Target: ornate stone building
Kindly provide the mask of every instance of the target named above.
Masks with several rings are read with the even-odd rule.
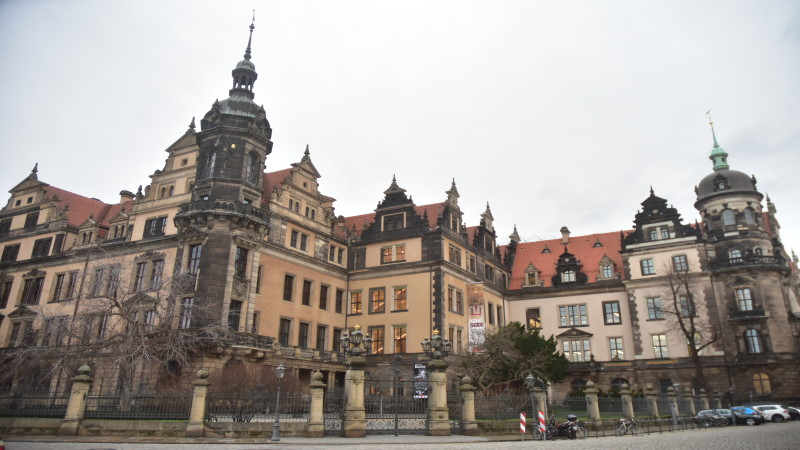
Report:
[[[257,76],[249,42],[244,57],[232,71],[233,84],[227,99],[214,101],[196,129],[195,122],[167,149],[166,165],[152,174],[150,184],[134,193],[121,191],[119,203],[109,204],[40,182],[37,167],[15,187],[0,214],[0,346],[7,357],[15,349],[65,346],[87,348],[135,328],[162,335],[171,329],[195,331],[204,351],[194,353],[191,365],[215,368],[237,359],[255,364],[285,364],[303,383],[314,369],[323,369],[330,384],[341,382],[344,370],[338,344],[343,330],[359,325],[371,338],[373,355],[399,353],[409,364],[420,356],[419,341],[439,330],[452,342],[455,355],[472,350],[485,332],[514,319],[558,337],[561,348],[573,363],[562,393],[591,380],[604,385],[628,382],[635,388],[653,384],[692,383],[700,360],[708,387],[721,390],[732,384],[740,390],[791,398],[799,393],[797,277],[781,244],[774,206],[768,199],[765,211],[753,178],[729,169],[725,153],[715,144],[712,156],[715,170],[696,187],[702,224],[685,225],[677,211],[651,191],[635,218],[633,230],[574,237],[564,227],[561,240],[521,243],[515,227],[508,245],[498,246],[493,214],[488,205],[475,226],[467,226],[454,180],[439,203],[418,206],[394,178],[373,212],[353,217],[336,216],[333,198],[320,193],[319,174],[308,148],[291,167],[265,172],[272,149],[271,130],[264,107],[254,102]],[[70,374],[42,377],[5,370],[3,389],[36,379],[41,385],[56,386]],[[686,310],[689,317],[701,317],[690,340],[674,319]],[[686,290],[669,290],[675,275],[685,276]],[[87,317],[79,331],[60,332],[82,315]],[[178,373],[189,368],[165,359],[166,371]],[[104,375],[119,384],[121,377],[110,368]],[[210,336],[199,331],[215,328],[226,331]]]

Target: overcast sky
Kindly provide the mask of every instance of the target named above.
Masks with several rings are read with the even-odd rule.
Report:
[[[7,190],[23,179],[37,161],[42,182],[112,203],[121,189],[133,191],[164,163],[164,149],[183,134],[192,117],[202,118],[216,98],[226,98],[231,84],[230,72],[243,55],[252,8],[257,10],[252,55],[259,76],[254,91],[273,128],[274,151],[267,161],[267,171],[280,170],[299,160],[307,143],[321,176],[321,192],[336,198],[336,214],[347,216],[372,212],[394,175],[417,204],[440,202],[455,177],[468,226],[477,224],[488,200],[502,243],[516,224],[523,241],[555,238],[564,224],[576,235],[628,229],[651,185],[692,223],[696,219],[694,186],[713,169],[708,156],[713,145],[705,112],[711,107],[720,144],[729,154],[730,168],[757,175],[759,191],[768,193],[778,209],[785,247],[800,250],[800,213],[797,182],[800,143],[800,2],[794,1],[408,1],[193,1],[0,0],[0,141],[0,188]]]

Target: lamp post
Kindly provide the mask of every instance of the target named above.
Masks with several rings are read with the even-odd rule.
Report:
[[[275,442],[280,441],[280,424],[279,420],[280,404],[280,392],[282,380],[284,376],[286,368],[280,363],[275,369],[276,375],[278,379],[277,393],[276,397],[275,418],[273,425],[273,429],[272,434],[271,441]]]
[[[537,409],[535,406],[535,400],[534,389],[536,386],[536,379],[530,372],[525,378],[525,384],[528,389],[530,394],[531,404],[531,416],[532,422],[531,427],[538,424]]]
[[[394,353],[394,380],[393,392],[395,416],[394,419],[395,432],[395,436],[399,436],[399,405],[401,401],[399,394],[399,380],[401,369],[401,361],[399,353]]]
[[[371,347],[372,339],[361,331],[360,326],[356,325],[353,330],[341,337],[341,347],[346,356],[347,371],[345,377],[345,388],[346,400],[344,413],[343,432],[343,437],[366,437],[366,428],[364,398],[364,368],[366,364],[365,356]]]
[[[421,343],[421,345],[426,356],[436,361],[437,360],[441,361],[448,356],[452,348],[452,343],[447,339],[441,336],[438,330],[434,330],[433,337],[429,339],[426,336]]]

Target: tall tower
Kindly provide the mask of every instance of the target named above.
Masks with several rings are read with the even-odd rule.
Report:
[[[228,97],[222,101],[216,100],[201,121],[201,132],[196,134],[199,148],[196,176],[192,189],[191,203],[183,204],[175,219],[181,238],[183,272],[195,277],[193,298],[198,324],[205,322],[220,322],[235,331],[247,331],[252,323],[255,275],[261,248],[268,232],[268,217],[262,184],[266,158],[272,150],[271,129],[263,107],[254,102],[253,86],[258,76],[251,60],[251,46],[254,24],[250,23],[250,34],[243,60],[237,63],[232,72],[233,84]]]
[[[709,157],[713,163],[713,172],[702,179],[696,188],[697,200],[695,204],[702,218],[702,232],[707,251],[708,263],[720,318],[722,344],[728,359],[729,373],[736,390],[740,392],[751,391],[766,398],[770,395],[785,397],[800,390],[796,359],[798,350],[798,319],[792,303],[796,297],[789,279],[790,269],[776,228],[770,225],[770,211],[764,211],[761,203],[764,197],[756,188],[756,178],[730,168],[727,158],[728,154],[719,146],[712,123],[713,148]]]

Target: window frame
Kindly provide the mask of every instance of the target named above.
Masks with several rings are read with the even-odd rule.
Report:
[[[669,351],[667,338],[666,334],[662,333],[655,334],[651,334],[651,341],[655,359],[665,359],[669,358]]]
[[[689,268],[688,263],[687,255],[682,254],[680,255],[673,255],[671,259],[672,259],[673,269],[677,272],[687,272]]]
[[[608,340],[609,347],[610,357],[612,361],[617,361],[624,360],[624,345],[622,337],[609,337]]]
[[[653,258],[644,258],[639,261],[640,263],[641,275],[644,276],[656,275],[656,271]]]
[[[589,326],[587,305],[584,303],[582,304],[576,304],[560,305],[558,306],[559,316],[559,328],[584,327]],[[576,324],[576,317],[578,322]]]
[[[386,309],[386,289],[382,287],[380,288],[370,288],[369,293],[369,314],[378,314],[385,313]]]
[[[613,301],[606,301],[602,302],[604,318],[604,325],[618,325],[622,324],[622,318],[620,302],[615,300]],[[612,310],[616,306],[616,311]],[[611,307],[611,310],[608,308]]]
[[[663,299],[660,297],[646,297],[646,304],[648,312],[648,321],[659,320],[665,320],[665,315],[663,311]]]
[[[408,311],[407,290],[407,286],[394,286],[393,289],[393,311]],[[400,294],[398,297],[398,292]]]

